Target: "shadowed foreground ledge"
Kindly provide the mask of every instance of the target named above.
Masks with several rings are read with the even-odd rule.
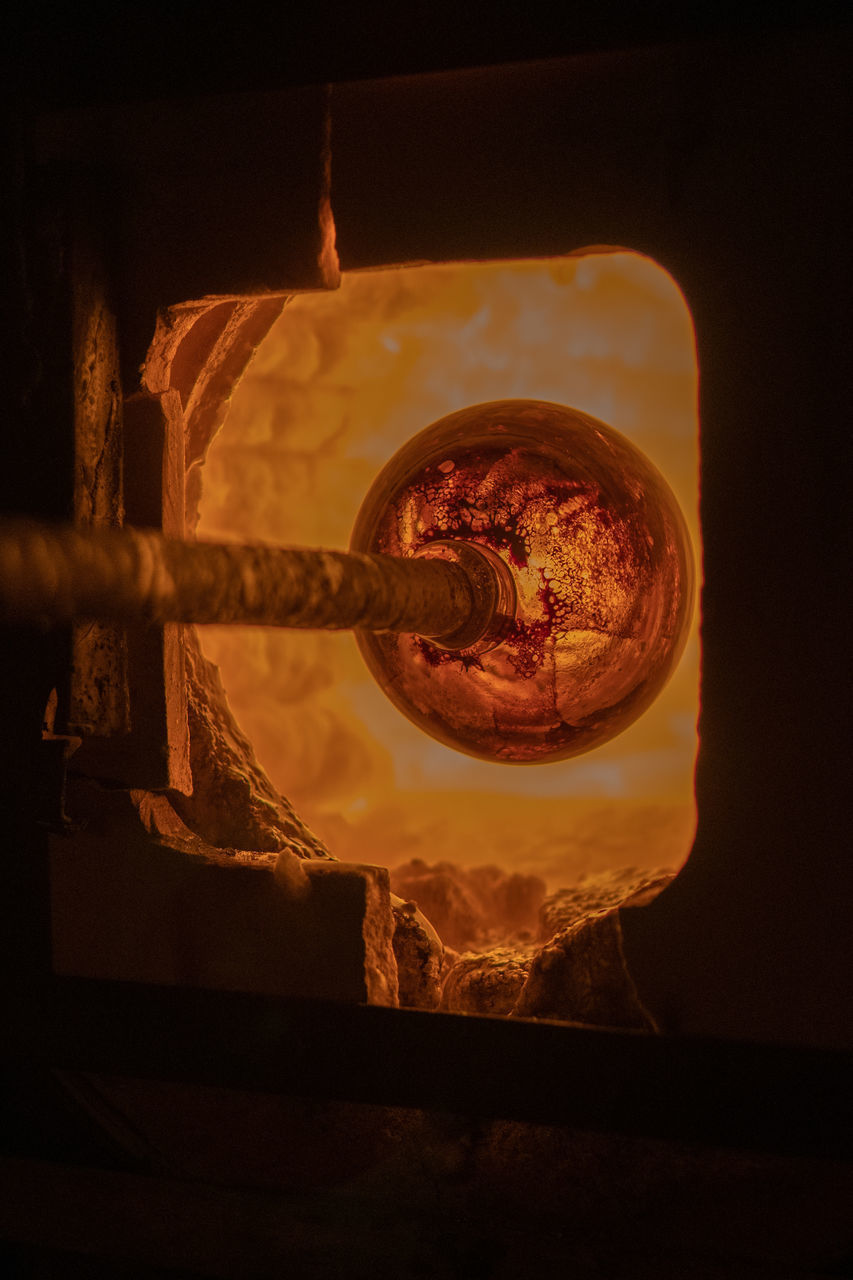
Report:
[[[474,1117],[494,1117],[780,1153],[851,1159],[853,1155],[853,1055],[844,1051],[663,1035],[518,1019],[506,1019],[216,991],[63,977],[10,1007],[6,1059],[66,1070],[104,1072],[141,1079],[179,1081],[300,1096],[447,1111]]]

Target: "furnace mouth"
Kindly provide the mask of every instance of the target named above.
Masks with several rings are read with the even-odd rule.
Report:
[[[291,298],[234,391],[222,428],[205,455],[199,536],[345,548],[359,505],[376,471],[401,444],[444,413],[487,399],[528,396],[577,405],[628,434],[660,467],[680,498],[696,548],[700,545],[697,514],[698,437],[695,344],[687,306],[671,277],[645,257],[622,252],[528,262],[442,265],[345,273],[339,291]],[[692,785],[698,697],[698,644],[695,624],[684,660],[656,705],[615,743],[578,760],[507,778],[505,768],[460,757],[428,741],[386,704],[348,636],[204,629],[204,653],[219,666],[232,709],[270,778],[336,858],[396,867],[454,865],[464,874],[485,865],[538,878],[548,890],[632,866],[645,873],[682,865],[696,828]]]
[[[352,635],[266,627],[181,627],[170,623],[137,631],[77,627],[75,655],[89,662],[90,682],[75,689],[77,723],[102,717],[71,758],[79,783],[74,808],[101,830],[86,843],[90,882],[79,859],[57,855],[52,883],[59,909],[54,940],[59,972],[92,972],[129,978],[497,1014],[513,1012],[594,1021],[602,1015],[597,997],[561,980],[566,1001],[538,971],[581,973],[590,947],[622,995],[612,1005],[618,1025],[649,1025],[633,1001],[620,946],[619,904],[659,891],[686,856],[696,825],[692,792],[699,654],[695,636],[673,678],[644,717],[605,747],[575,759],[522,770],[450,751],[400,715],[367,671]],[[161,317],[139,395],[125,404],[125,516],[133,528],[160,523],[158,544],[196,534],[207,541],[346,549],[360,504],[378,471],[412,436],[467,404],[571,405],[629,435],[668,477],[696,530],[696,350],[688,313],[675,285],[644,258],[616,254],[544,261],[441,265],[346,275],[335,293],[186,304]],[[323,912],[335,885],[348,897],[347,942],[361,958],[333,976],[332,917]],[[507,647],[476,631],[449,638],[472,665]],[[500,630],[513,614],[510,587],[498,567],[491,582]],[[93,911],[109,884],[111,940],[94,955],[88,940],[103,933]],[[104,688],[125,690],[128,705],[103,702]],[[186,913],[170,932],[156,921],[179,908]],[[275,961],[288,946],[300,976]],[[448,535],[441,555],[463,555]],[[126,857],[109,859],[118,839]],[[188,880],[200,897],[189,906]]]

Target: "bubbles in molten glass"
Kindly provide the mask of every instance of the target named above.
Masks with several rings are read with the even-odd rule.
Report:
[[[652,703],[675,667],[685,641],[692,609],[692,552],[683,518],[669,486],[651,463],[622,435],[585,414],[556,404],[529,400],[506,400],[477,405],[449,415],[416,435],[389,461],[368,492],[355,523],[351,549],[407,556],[429,554],[429,544],[461,539],[490,549],[510,568],[517,598],[515,616],[492,644],[449,653],[414,635],[359,633],[359,645],[374,677],[395,705],[426,732],[452,748],[489,760],[530,763],[566,758],[596,747],[625,729]]]

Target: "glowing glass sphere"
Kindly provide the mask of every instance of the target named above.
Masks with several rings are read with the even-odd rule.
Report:
[[[407,557],[446,553],[447,542],[472,542],[503,560],[514,582],[516,602],[497,639],[451,653],[416,635],[360,632],[357,640],[372,674],[395,705],[429,735],[463,752],[492,761],[531,763],[567,758],[597,746],[621,732],[651,704],[672,672],[682,651],[692,614],[693,556],[683,516],[667,483],[641,452],[615,430],[573,409],[541,401],[511,400],[479,404],[449,415],[417,434],[389,461],[368,492],[354,526],[351,549]]]

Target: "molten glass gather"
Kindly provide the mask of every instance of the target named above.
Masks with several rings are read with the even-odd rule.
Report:
[[[674,670],[686,639],[692,611],[693,558],[685,523],[672,491],[655,467],[617,431],[574,409],[534,400],[504,400],[473,406],[447,416],[413,437],[385,466],[363,501],[352,535],[351,549],[405,556],[447,554],[446,543],[471,542],[502,559],[515,587],[516,606],[487,644],[451,652],[415,635],[360,632],[358,642],[372,674],[395,705],[429,735],[460,751],[489,760],[529,763],[563,759],[596,747],[625,729],[650,705]]]

